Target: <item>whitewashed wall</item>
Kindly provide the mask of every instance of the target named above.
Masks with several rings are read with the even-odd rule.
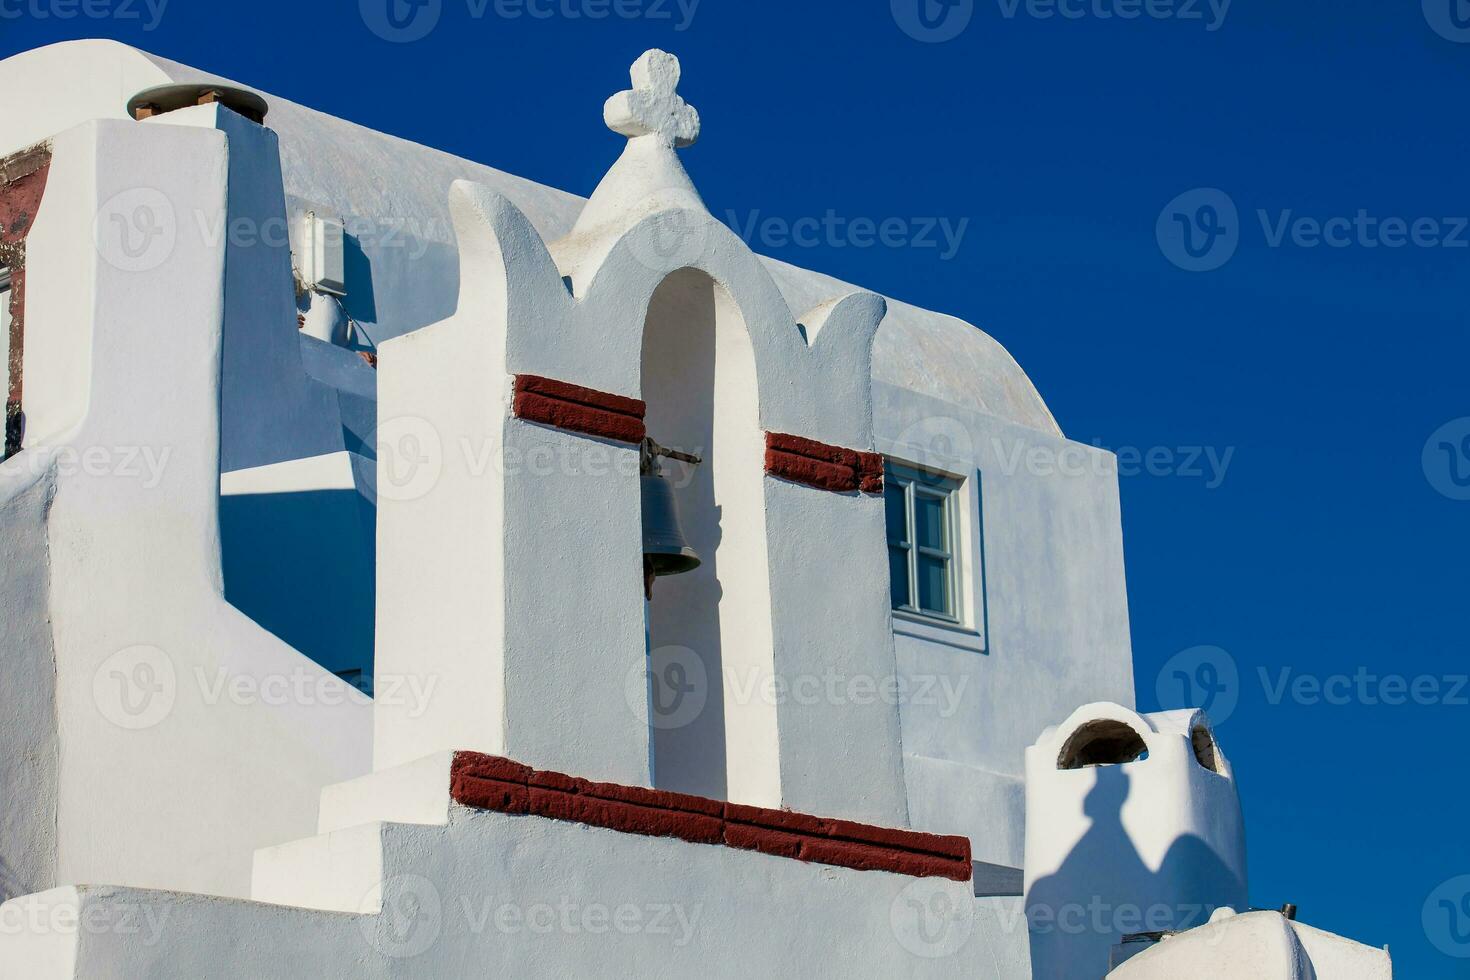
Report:
[[[224,239],[205,234],[226,220],[226,136],[211,128],[106,121],[57,134],[47,191],[28,241],[26,380],[27,443],[5,466],[6,472],[56,473],[44,539],[18,542],[14,555],[30,564],[49,557],[46,571],[19,569],[0,601],[8,624],[35,622],[38,573],[48,578],[58,738],[54,873],[56,882],[103,881],[232,895],[248,893],[250,848],[310,831],[321,786],[367,770],[368,706],[348,699],[343,685],[228,606],[222,597],[218,525],[219,355],[224,323]],[[109,234],[127,226],[135,233],[127,249]]]
[[[927,625],[896,615],[893,622],[899,668],[910,693],[902,705],[905,769],[911,813],[916,827],[971,837],[976,860],[1013,867],[1021,866],[1024,834],[1024,752],[1044,725],[1065,717],[1079,705],[1102,698],[1133,705],[1133,677],[1118,485],[1113,457],[1105,451],[1001,420],[970,407],[875,381],[875,425],[879,448],[891,458],[962,479],[959,531],[962,621],[957,628]],[[977,333],[970,343],[981,348],[988,342]]]
[[[1103,703],[1081,706],[1062,723],[1047,730],[1027,752],[1026,904],[1031,923],[1032,960],[1035,980],[1064,980],[1097,973],[1107,966],[1110,947],[1128,933],[1189,929],[1203,924],[1218,907],[1246,908],[1249,899],[1244,825],[1234,775],[1202,712],[1180,711],[1141,715],[1120,705]],[[1097,764],[1073,768],[1070,749],[1094,731],[1130,732],[1147,757],[1118,763],[1122,755],[1109,755]]]
[[[469,811],[455,806],[445,826],[368,825],[359,835],[382,853],[381,883],[362,882],[359,899],[366,915],[109,888],[65,889],[17,900],[0,913],[27,926],[0,936],[0,977],[33,980],[102,976],[169,978],[260,977],[383,978],[457,977],[487,972],[548,980],[597,976],[808,977],[819,978],[892,977],[1021,980],[1027,975],[1024,919],[1014,902],[972,899],[966,883],[817,865],[724,847],[645,837],[546,819]],[[298,886],[302,893],[354,875],[358,864],[303,868]],[[78,909],[92,926],[71,930],[53,925],[55,908]],[[118,927],[126,915],[137,931],[125,936]]]

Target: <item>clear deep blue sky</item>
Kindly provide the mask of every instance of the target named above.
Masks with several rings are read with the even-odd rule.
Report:
[[[1469,672],[1465,562],[1470,523],[1468,423],[1430,435],[1470,413],[1466,296],[1470,202],[1465,183],[1470,56],[1443,1],[1235,0],[1222,21],[1200,0],[1199,17],[1102,18],[1129,0],[1088,0],[1081,18],[1038,17],[1006,0],[973,0],[973,10],[930,8],[945,42],[918,41],[912,0],[823,0],[701,0],[688,19],[673,0],[621,0],[635,18],[573,19],[560,10],[596,10],[596,0],[544,0],[553,17],[503,16],[470,0],[444,0],[438,26],[420,41],[391,44],[369,30],[357,2],[171,0],[155,25],[142,0],[89,0],[119,17],[58,19],[66,0],[0,0],[1,55],[74,36],[110,36],[335,114],[585,195],[619,149],[599,120],[603,98],[626,85],[628,63],[651,45],[678,53],[705,131],[684,161],[715,215],[900,219],[917,232],[927,217],[969,221],[958,249],[853,245],[850,235],[808,246],[758,238],[756,249],[979,324],[1017,356],[1072,439],[1157,453],[1153,470],[1121,479],[1139,707],[1155,709],[1183,672],[1225,717],[1218,734],[1238,773],[1249,829],[1251,892],[1257,906],[1297,903],[1305,920],[1394,950],[1399,977],[1470,977],[1470,929],[1465,883],[1440,884],[1470,871],[1465,808],[1470,695],[1452,678]],[[1382,704],[1396,689],[1371,679],[1333,688],[1336,703],[1272,690],[1288,667],[1292,678],[1396,674],[1440,678],[1435,704]],[[1374,223],[1329,246],[1292,233],[1271,244],[1281,218],[1352,219],[1361,212]],[[1162,212],[1165,230],[1190,224],[1207,266],[1237,248],[1218,269],[1191,272],[1177,239],[1155,233]],[[1191,446],[1232,453],[1222,481],[1190,474]],[[1421,219],[1419,244],[1398,241],[1386,218]],[[1239,216],[1222,211],[1220,194],[1170,200],[1197,187],[1222,190]]]

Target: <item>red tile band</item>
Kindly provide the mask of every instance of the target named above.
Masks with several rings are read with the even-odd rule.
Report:
[[[516,417],[580,433],[631,443],[641,443],[645,436],[645,403],[637,399],[607,393],[543,377],[522,374],[515,376],[513,410]]]
[[[49,149],[43,145],[26,150],[0,160],[0,265],[9,267],[11,274],[9,352],[6,372],[4,449],[0,459],[7,458],[19,451],[22,432],[22,417],[24,345],[25,240],[32,226],[45,190],[51,157]]]
[[[843,820],[742,805],[666,791],[594,782],[548,771],[538,771],[507,759],[470,752],[456,752],[451,769],[451,797],[466,806],[512,814],[529,814],[647,836],[678,838],[692,843],[717,844],[787,858],[864,870],[878,870],[907,875],[969,881],[972,875],[970,839],[875,827]]]
[[[864,493],[878,494],[883,492],[883,460],[880,454],[847,449],[788,434],[766,432],[766,472],[776,477],[820,489],[838,492],[860,491]]]

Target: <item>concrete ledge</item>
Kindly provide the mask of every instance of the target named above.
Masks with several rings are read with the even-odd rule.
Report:
[[[252,899],[258,902],[309,909],[342,912],[378,912],[380,905],[383,876],[383,840],[385,824],[375,822],[255,851],[252,872]]]
[[[1022,868],[976,861],[972,863],[973,875],[974,895],[979,898],[1020,897],[1024,892],[1024,872]]]
[[[974,860],[1005,867],[1022,867],[1024,852],[1024,782],[1015,777],[948,760],[906,754],[904,761],[911,817],[914,824],[932,828],[937,832],[967,836],[972,840]]]
[[[323,788],[321,795],[318,819],[318,834],[325,834],[372,822],[387,822],[405,824],[444,825],[448,819],[449,798],[447,781],[453,753],[445,752]]]

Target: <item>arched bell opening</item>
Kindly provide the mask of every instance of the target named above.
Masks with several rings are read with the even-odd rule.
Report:
[[[1148,759],[1148,748],[1142,736],[1131,726],[1121,721],[1105,718],[1090,721],[1078,728],[1067,740],[1060,751],[1057,766],[1058,770],[1068,770],[1125,764]]]
[[[779,803],[775,708],[764,696],[773,664],[770,598],[764,499],[764,438],[759,419],[755,357],[745,320],[730,295],[701,270],[683,269],[670,274],[653,293],[646,316],[641,368],[648,436],[660,446],[700,458],[698,464],[664,456],[656,461],[662,486],[645,488],[645,547],[658,550],[660,562],[670,559],[669,508],[658,498],[671,497],[683,541],[699,560],[696,566],[672,559],[670,571],[652,581],[648,606],[652,758],[655,787],[751,803]]]

